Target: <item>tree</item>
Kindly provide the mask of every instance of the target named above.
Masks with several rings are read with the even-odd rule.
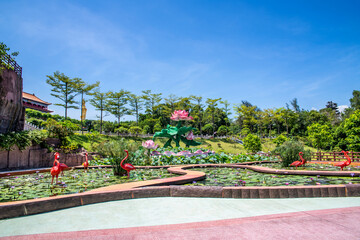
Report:
[[[230,121],[229,117],[231,114],[230,108],[229,107],[231,104],[226,100],[219,102],[224,105],[223,111],[224,111],[226,117],[225,122],[226,120],[226,124],[225,126],[227,127],[226,130],[228,130],[228,128],[228,122],[230,126]],[[225,136],[227,133],[226,131]]]
[[[344,130],[346,134],[346,139],[345,139],[348,144],[349,149],[353,151],[360,151],[360,109],[354,112],[349,118],[344,121]]]
[[[120,124],[121,118],[121,117],[130,113],[129,109],[126,106],[128,98],[129,97],[127,97],[130,92],[129,92],[122,89],[121,90],[117,92],[112,92],[111,90],[108,94],[107,107],[107,111],[114,115],[117,119],[118,120],[118,124]]]
[[[142,91],[144,95],[141,97],[144,99],[145,103],[144,103],[146,110],[146,112],[152,114],[150,115],[154,115],[155,110],[158,103],[161,102],[162,98],[161,97],[162,93],[156,94],[151,93],[151,90],[144,90],[146,91]]]
[[[99,115],[100,121],[100,133],[102,133],[103,119],[103,112],[106,111],[107,111],[107,101],[109,97],[109,92],[106,93],[100,92],[100,89],[96,89],[93,94],[93,98],[91,99],[90,100],[90,104],[94,106],[96,110],[100,111],[100,117]]]
[[[218,103],[221,99],[222,98],[214,99],[207,98],[206,102],[208,105],[208,109],[211,116],[213,129],[213,135],[215,135],[215,127],[216,129],[215,120],[215,109]]]
[[[167,97],[169,98],[164,98],[165,101],[165,105],[163,110],[163,114],[168,117],[176,110],[180,110],[176,108],[178,107],[179,96],[178,98],[175,94],[171,94]]]
[[[84,93],[86,95],[91,95],[91,92],[94,88],[99,87],[100,82],[96,82],[95,84],[89,84],[85,83],[82,79],[78,78],[76,81],[78,82],[77,87],[77,91],[80,95],[81,93],[81,100],[80,104],[81,110],[81,130],[83,133],[83,120],[86,120],[82,117],[86,115],[84,112],[83,106],[85,106],[86,99],[85,101],[84,97]]]
[[[74,99],[79,94],[78,87],[81,83],[81,79],[77,78],[71,79],[63,73],[62,74],[58,71],[54,72],[53,76],[47,75],[47,78],[46,83],[47,83],[53,87],[51,95],[59,99],[63,103],[59,103],[53,104],[59,106],[64,107],[65,111],[65,120],[67,117],[67,111],[69,108],[78,109],[77,103]]]
[[[298,104],[297,98],[294,98],[294,99],[290,101],[290,103],[292,106],[294,111],[298,113],[299,111],[300,113],[300,106]]]
[[[356,90],[353,90],[353,96],[350,100],[351,108],[356,109],[354,110],[359,110],[360,108],[360,91]]]
[[[136,120],[137,125],[139,122],[139,113],[142,109],[142,103],[143,99],[142,96],[138,96],[134,94],[129,94],[128,96],[129,104],[131,108],[130,110],[132,114],[135,114]]]
[[[257,111],[257,106],[253,106],[246,101],[242,101],[244,102],[240,105],[236,105],[235,104],[234,109],[238,116],[238,122],[241,122],[242,124],[242,128],[245,128],[250,130],[250,132],[254,132],[254,128],[257,123],[257,115],[256,117]]]
[[[315,147],[319,150],[321,148],[323,149],[331,146],[332,140],[332,133],[331,128],[327,125],[322,125],[318,123],[315,123],[313,124],[307,128],[308,133],[308,137],[314,147]]]
[[[19,52],[15,52],[9,53],[10,49],[5,43],[1,42],[0,43],[0,74],[3,69],[3,67],[14,70],[13,68],[9,63],[8,55],[9,55],[14,58],[16,56],[18,56]]]
[[[200,134],[202,134],[202,127],[203,113],[203,109],[204,105],[202,103],[202,98],[201,96],[197,97],[198,96],[191,95],[190,98],[191,100],[195,101],[194,111],[193,109],[192,114],[192,115],[197,123],[198,129],[199,127]]]

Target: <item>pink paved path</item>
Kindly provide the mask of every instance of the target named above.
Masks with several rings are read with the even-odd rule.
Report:
[[[325,210],[307,211],[293,213],[269,215],[234,219],[192,223],[128,228],[111,229],[71,232],[39,234],[22,236],[7,237],[1,239],[106,239],[169,239],[173,240],[180,239],[261,239],[299,239],[303,240],[308,239],[360,239],[360,207],[351,207]]]

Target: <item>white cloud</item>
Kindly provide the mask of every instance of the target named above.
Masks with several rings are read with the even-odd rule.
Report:
[[[350,107],[346,105],[341,105],[337,107],[339,108],[338,109],[340,113],[343,113],[347,107],[348,108]]]

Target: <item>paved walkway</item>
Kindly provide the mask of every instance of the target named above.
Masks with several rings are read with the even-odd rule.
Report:
[[[206,198],[168,198],[154,198],[126,200],[95,204],[35,215],[4,220],[0,220],[0,236],[9,239],[130,239],[290,239],[360,239],[360,197],[336,198],[305,198],[283,199],[228,199]]]

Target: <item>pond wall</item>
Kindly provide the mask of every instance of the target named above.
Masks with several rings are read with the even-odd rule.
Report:
[[[10,170],[25,169],[36,168],[49,167],[53,166],[54,157],[54,153],[48,152],[48,148],[42,148],[38,145],[29,147],[22,151],[21,151],[16,147],[11,151],[0,151],[0,171]],[[70,153],[66,154],[64,153],[60,153],[60,162],[64,163],[70,167],[75,166],[81,165],[85,161],[85,157],[78,153]],[[91,160],[90,155],[88,160]]]

